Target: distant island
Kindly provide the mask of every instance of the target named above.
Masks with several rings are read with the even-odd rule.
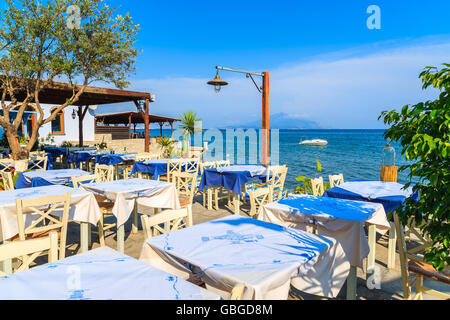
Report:
[[[305,118],[300,116],[293,115],[285,113],[277,113],[270,116],[270,127],[274,129],[329,129],[316,122]],[[261,127],[262,119],[253,121],[250,122],[237,124],[232,126],[228,126],[227,128],[257,128]]]

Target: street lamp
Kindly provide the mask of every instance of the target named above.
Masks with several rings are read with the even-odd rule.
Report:
[[[75,109],[73,109],[72,115],[72,119],[75,120],[77,115]]]
[[[216,66],[217,71],[216,76],[213,80],[210,81],[206,84],[214,86],[216,93],[220,92],[222,86],[228,85],[228,83],[220,78],[219,74],[219,70],[235,72],[246,74],[246,77],[251,79],[257,89],[262,95],[262,160],[262,166],[269,166],[269,125],[270,127],[269,118],[269,72],[264,72],[260,73],[240,70]],[[262,77],[262,86],[258,86],[255,81],[253,75]]]

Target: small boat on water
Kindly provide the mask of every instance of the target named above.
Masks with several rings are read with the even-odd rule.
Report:
[[[328,143],[328,141],[320,139],[315,139],[311,140],[306,140],[302,141],[299,143],[300,145],[313,146],[326,146]]]

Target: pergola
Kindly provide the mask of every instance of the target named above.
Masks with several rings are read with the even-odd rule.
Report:
[[[83,120],[90,106],[95,105],[102,105],[129,102],[134,102],[145,125],[145,149],[148,153],[150,140],[149,133],[149,106],[151,94],[146,92],[139,92],[124,90],[96,87],[88,86],[78,100],[71,105],[78,106],[79,130],[79,145],[83,146]],[[39,102],[43,104],[50,104],[61,105],[71,98],[74,92],[80,91],[82,86],[77,85],[73,86],[68,83],[54,81],[53,83],[48,83],[46,88],[40,91],[39,96]],[[24,100],[27,94],[25,90],[20,90],[15,93],[15,97],[20,101]],[[140,103],[145,103],[145,109],[142,110]],[[6,100],[11,99],[7,95]]]
[[[95,116],[95,124],[96,132],[100,131],[100,128],[105,128],[105,126],[118,125],[123,125],[128,128],[128,138],[131,138],[131,126],[134,125],[134,129],[136,129],[136,125],[145,123],[145,118],[142,113],[138,112],[118,112],[120,113],[103,114]],[[173,135],[173,123],[180,120],[173,118],[149,114],[148,119],[149,123],[158,123],[160,126],[160,134],[162,137],[162,129],[164,124],[166,123],[170,124],[171,128],[171,132]],[[99,126],[100,123],[103,126]],[[116,126],[111,128],[117,128]]]

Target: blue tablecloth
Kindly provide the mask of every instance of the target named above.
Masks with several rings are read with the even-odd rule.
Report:
[[[20,173],[15,186],[15,189],[19,189],[51,185],[72,185],[71,178],[85,175],[89,175],[92,173],[77,169],[64,169],[62,170],[34,171]]]
[[[168,159],[161,159],[159,160],[138,161],[134,163],[133,168],[131,173],[132,175],[138,172],[145,173],[150,175],[153,176],[153,179],[157,180],[160,175],[163,175],[167,173],[167,165]]]
[[[404,185],[389,182],[373,181],[356,180],[354,181],[348,182],[341,185],[325,191],[324,195],[325,197],[338,198],[352,200],[366,201],[380,203],[384,206],[386,213],[394,210],[399,206],[403,204],[407,197],[411,197],[417,200],[418,196],[412,192],[412,187],[407,190],[403,190]]]
[[[106,247],[102,247],[97,249],[61,260],[32,268],[0,279],[0,300],[7,300],[184,300],[221,299],[218,295],[207,291],[184,280],[148,265],[142,262]]]
[[[261,166],[247,166],[241,165],[239,166],[232,166],[216,169],[217,168],[204,170],[199,186],[199,190],[203,190],[206,187],[220,187],[220,186],[232,191],[240,196],[242,192],[242,186],[252,178],[259,178],[264,175],[265,177],[266,168]]]
[[[65,147],[44,147],[44,151],[45,151],[51,154],[53,158],[56,158],[67,153],[67,148]]]
[[[88,161],[95,157],[96,155],[96,151],[94,150],[88,150],[86,151],[72,151],[68,154],[66,162],[69,163],[76,163],[78,167],[79,166],[81,162]]]
[[[126,154],[110,154],[96,155],[95,159],[95,163],[106,165],[117,165],[126,161],[133,161],[135,158],[135,154],[128,153]]]

